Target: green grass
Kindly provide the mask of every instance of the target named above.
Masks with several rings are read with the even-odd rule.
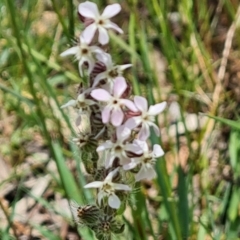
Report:
[[[114,60],[118,64],[133,63],[132,69],[127,71],[126,77],[132,84],[135,95],[145,95],[151,104],[165,100],[169,103],[176,101],[180,107],[180,115],[177,121],[182,123],[183,131],[175,121],[167,109],[161,116],[159,121],[162,137],[158,138],[152,133],[151,143],[161,143],[166,155],[157,161],[156,168],[158,176],[156,180],[142,183],[133,198],[125,216],[126,227],[123,234],[116,235],[115,239],[132,239],[136,240],[153,239],[170,239],[174,240],[193,239],[235,240],[240,238],[240,190],[239,186],[240,172],[239,164],[240,154],[239,94],[240,84],[239,74],[240,38],[238,25],[234,25],[239,17],[237,1],[217,1],[165,0],[151,0],[145,1],[128,0],[119,2],[123,9],[116,18],[116,22],[125,30],[122,37],[112,33],[109,48]],[[79,165],[81,161],[78,150],[69,140],[74,135],[71,114],[59,107],[76,94],[77,84],[84,80],[79,77],[77,66],[71,59],[60,59],[59,54],[65,50],[83,27],[77,16],[77,0],[43,1],[38,0],[16,1],[0,0],[0,107],[0,158],[9,169],[9,173],[6,178],[0,179],[0,191],[6,189],[8,184],[16,187],[14,194],[0,196],[0,222],[4,221],[4,225],[0,225],[0,239],[18,239],[20,232],[15,214],[17,203],[25,196],[29,196],[48,213],[54,213],[54,219],[61,219],[68,226],[67,231],[77,232],[71,218],[55,208],[55,202],[57,198],[84,204],[94,200],[89,191],[82,190],[86,180]],[[54,231],[48,223],[41,224],[36,223],[30,219],[20,223],[27,229],[37,230],[45,239],[61,239],[59,224],[54,222]],[[46,192],[51,192],[51,197],[32,195],[25,183],[30,178],[39,179],[47,174],[52,177]],[[199,119],[205,116],[207,120],[197,129],[191,131],[187,117],[194,113]],[[224,56],[227,61],[224,75],[219,75],[219,69],[223,62],[223,51],[227,49],[226,41],[231,44],[229,54]],[[77,233],[87,240],[94,239],[92,233],[79,226]],[[36,158],[35,153],[47,152],[47,159],[43,161]],[[109,1],[95,1],[102,10]],[[23,171],[24,163],[29,163],[29,157],[35,163]],[[53,162],[56,167],[52,173],[47,166]],[[35,150],[29,152],[28,144],[33,144]],[[227,33],[232,30],[232,40]]]

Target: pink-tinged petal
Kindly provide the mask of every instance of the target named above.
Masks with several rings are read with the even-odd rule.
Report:
[[[135,142],[133,143],[136,143],[143,151],[144,152],[146,153],[150,151],[149,150],[148,145],[146,141],[142,141],[137,139],[133,141]]]
[[[103,26],[106,28],[110,28],[115,30],[121,34],[123,34],[124,33],[122,29],[116,24],[110,21],[108,23]]]
[[[136,164],[138,163],[132,162],[131,163],[123,165],[123,169],[126,171],[134,168],[138,165]]]
[[[120,126],[122,123],[124,118],[124,114],[122,110],[120,109],[113,109],[112,111],[111,118],[111,122],[113,125],[114,126]]]
[[[121,142],[122,142],[127,139],[130,135],[131,134],[131,130],[123,125],[121,126],[119,126],[116,131],[117,139]]]
[[[112,97],[106,90],[102,89],[96,89],[92,91],[90,95],[95,99],[99,101],[108,102]]]
[[[71,106],[75,107],[76,105],[76,100],[71,100],[65,104],[61,106],[61,108],[65,108]]]
[[[108,33],[106,29],[100,26],[98,28],[99,32],[99,36],[98,39],[99,43],[101,43],[103,45],[107,44],[109,42],[109,38]]]
[[[150,135],[150,133],[149,126],[145,124],[143,124],[140,131],[139,132],[138,139],[144,141],[148,139]]]
[[[132,190],[130,186],[129,188],[129,186],[124,184],[114,183],[114,189],[118,190],[131,191]]]
[[[109,5],[104,9],[104,10],[101,16],[103,18],[107,19],[111,18],[116,15],[121,11],[121,6],[117,3]]]
[[[72,47],[61,53],[60,56],[63,57],[70,55],[74,55],[78,53],[79,51],[79,46],[76,46]]]
[[[114,192],[111,196],[109,196],[108,200],[108,204],[111,208],[116,209],[118,209],[119,208],[121,204],[120,200],[116,194],[115,196]]]
[[[97,152],[104,151],[104,150],[112,148],[113,144],[111,141],[106,141],[106,142],[101,144],[96,150]]]
[[[112,179],[116,174],[119,170],[119,167],[117,167],[117,168],[110,172],[105,179],[104,183],[105,182],[113,180]]]
[[[160,136],[160,132],[159,128],[156,124],[152,122],[148,122],[149,125],[152,126],[154,131],[157,136]]]
[[[131,159],[127,157],[123,156],[121,156],[120,160],[120,164],[123,165],[129,164],[131,161]]]
[[[88,18],[97,19],[95,18],[99,17],[99,13],[98,8],[96,4],[88,1],[85,2],[80,4],[79,5],[78,10],[81,15]]]
[[[84,188],[101,188],[103,184],[103,182],[99,181],[96,181],[92,182],[84,186]]]
[[[89,44],[92,40],[97,29],[97,27],[95,23],[90,24],[87,28],[86,26],[85,30],[82,32],[82,35],[87,43]]]
[[[97,60],[103,63],[104,63],[104,65],[108,68],[106,69],[112,68],[113,64],[112,63],[112,59],[110,54],[104,53],[97,53],[96,56]]]
[[[129,109],[134,112],[137,112],[138,110],[132,101],[131,101],[127,99],[122,99],[120,100],[121,104],[123,104]]]
[[[115,78],[115,79],[113,92],[115,97],[119,97],[117,98],[121,97],[125,90],[126,90],[127,86],[125,79],[122,77],[119,77]]]
[[[160,157],[164,155],[164,151],[162,149],[160,145],[156,144],[153,146],[153,153],[152,154],[154,158],[156,158]]]
[[[134,102],[137,108],[142,112],[147,112],[148,108],[148,104],[147,100],[143,97],[139,96],[135,96],[134,98]]]
[[[144,160],[144,156],[135,158],[132,159],[133,163],[135,163],[137,165],[143,161]]]
[[[102,117],[102,121],[104,124],[109,122],[110,118],[110,114],[112,109],[110,107],[106,106],[102,111],[101,115]]]
[[[167,104],[166,102],[162,102],[162,103],[157,104],[149,107],[148,113],[149,115],[153,115],[154,116],[159,114],[165,109]]]
[[[104,54],[105,53],[100,47],[94,46],[90,46],[89,49],[90,47],[90,51],[100,55],[100,54]]]
[[[156,177],[156,173],[153,168],[145,168],[145,166],[143,165],[140,170],[135,176],[135,180],[138,181],[143,180],[141,179],[146,179],[150,180]]]
[[[140,146],[136,144],[126,144],[125,146],[125,150],[131,152],[132,152],[139,155],[143,153],[143,152]]]
[[[124,65],[118,65],[118,68],[122,71],[130,67],[132,67],[132,64],[126,64]]]
[[[133,129],[136,127],[142,122],[141,117],[134,117],[130,118],[126,121],[124,125],[130,129],[132,130]]]

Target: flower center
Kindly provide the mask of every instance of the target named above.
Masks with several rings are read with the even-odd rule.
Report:
[[[87,106],[86,105],[84,102],[78,102],[78,106],[79,108],[83,108]]]
[[[118,104],[118,102],[115,98],[115,100],[113,100],[113,104]]]
[[[146,164],[151,162],[152,158],[150,157],[146,157],[148,158],[144,158],[143,162]]]
[[[103,185],[103,191],[108,192],[106,193],[110,193],[112,190],[112,186],[109,184],[107,183]]]
[[[118,74],[116,70],[114,68],[113,70],[109,71],[108,75],[110,76],[108,77],[114,78],[118,76]]]
[[[84,48],[81,50],[81,51],[83,55],[88,53],[88,49]]]
[[[98,22],[99,25],[103,25],[104,23],[104,22],[101,18]]]
[[[115,147],[115,152],[121,152],[122,151],[122,147],[118,145],[118,146]]]

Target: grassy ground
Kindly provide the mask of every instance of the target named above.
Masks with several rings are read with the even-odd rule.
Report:
[[[150,0],[146,1],[124,0],[118,1],[123,9],[115,20],[124,30],[124,36],[111,35],[110,50],[114,60],[117,64],[133,63],[133,68],[127,72],[126,77],[132,83],[135,94],[146,96],[150,102],[159,102],[165,100],[169,103],[167,109],[158,119],[161,130],[161,139],[152,138],[152,143],[161,141],[166,155],[156,163],[158,178],[151,182],[144,180],[133,198],[132,204],[125,210],[126,231],[113,239],[162,239],[233,240],[240,239],[240,140],[239,108],[240,100],[240,8],[237,0],[202,1],[184,0]],[[69,207],[69,199],[74,200],[80,205],[95,201],[89,191],[82,191],[87,179],[82,171],[78,149],[70,140],[75,133],[71,126],[73,118],[72,113],[58,108],[70,98],[75,98],[78,85],[82,80],[79,76],[77,66],[72,60],[59,58],[59,54],[69,47],[82,29],[77,13],[78,1],[70,0],[18,0],[14,1],[0,0],[0,187],[0,239],[94,239],[91,233],[85,229],[74,225]],[[101,10],[111,1],[100,1],[95,1]]]

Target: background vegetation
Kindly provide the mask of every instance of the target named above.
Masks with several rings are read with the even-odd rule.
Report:
[[[165,156],[156,163],[158,177],[154,182],[143,181],[137,192],[132,197],[132,205],[123,213],[126,224],[125,234],[113,238],[120,239],[174,239],[196,239],[233,240],[240,239],[240,126],[239,122],[240,84],[240,9],[238,0],[178,0],[150,0],[146,1],[130,0],[119,1],[123,9],[115,20],[124,30],[124,35],[118,36],[112,33],[109,48],[115,62],[119,64],[133,62],[133,68],[127,72],[126,77],[132,83],[135,94],[147,96],[150,102],[168,101],[168,108],[158,119],[162,134],[161,139],[151,138],[152,143],[161,141]],[[62,111],[59,107],[68,100],[75,97],[80,80],[76,63],[69,59],[60,59],[59,54],[72,45],[82,28],[77,13],[78,0],[0,0],[0,188],[0,239],[94,239],[91,233],[82,227],[77,228],[72,222],[68,202],[71,198],[80,205],[95,201],[90,191],[82,191],[87,177],[81,167],[78,150],[70,140],[74,133],[71,124],[74,115],[69,111]],[[117,1],[95,1],[102,10],[106,5]]]

